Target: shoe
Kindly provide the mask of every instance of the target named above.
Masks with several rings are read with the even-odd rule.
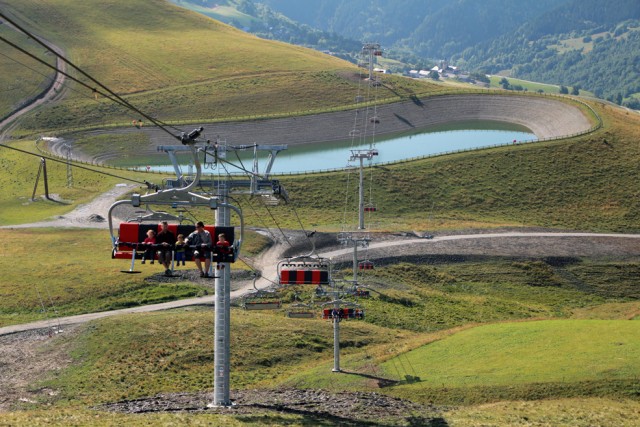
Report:
[[[210,277],[208,273],[205,273],[204,276],[204,278],[210,278],[211,276]]]
[[[154,261],[151,261],[150,264],[154,264]]]
[[[141,262],[141,264],[145,264],[146,261],[143,259]]]
[[[165,275],[167,276],[171,276],[172,274],[172,273],[171,269],[166,269],[165,271]]]
[[[206,277],[206,274],[204,272],[200,272],[200,277]]]

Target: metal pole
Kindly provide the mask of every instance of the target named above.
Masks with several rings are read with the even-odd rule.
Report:
[[[359,157],[360,163],[359,188],[359,229],[365,229],[364,218],[364,184],[363,161],[363,157],[361,156]]]
[[[374,70],[374,63],[373,65],[374,59],[374,47],[370,46],[368,50],[369,56],[369,80],[371,83],[374,79],[374,74],[373,76]]]
[[[219,263],[216,271],[215,288],[215,314],[214,337],[214,399],[213,406],[231,406],[229,387],[230,369],[230,275],[229,263]],[[216,226],[230,226],[230,212],[228,207],[223,206],[219,206],[216,211]],[[220,201],[226,205],[228,190],[226,183],[221,183],[220,188]],[[217,241],[217,236],[213,236],[214,242]]]
[[[39,168],[35,182],[34,188],[31,200],[34,201],[35,201],[35,197],[41,173],[43,166],[44,158],[41,158],[41,162],[39,166]]]
[[[339,308],[337,302],[334,306],[335,310],[332,314],[338,314],[333,319],[334,333],[334,366],[331,372],[341,372],[340,367],[340,323],[341,319],[339,315]]]
[[[358,262],[357,253],[358,241],[354,239],[353,244],[354,242],[353,262],[353,277],[354,283],[357,283]]]
[[[46,161],[43,157],[41,161],[42,162],[42,166],[44,182],[45,192],[45,198],[49,200],[50,199],[49,194],[48,182],[48,178],[46,166]]]

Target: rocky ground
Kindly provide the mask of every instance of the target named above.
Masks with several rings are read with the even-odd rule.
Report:
[[[445,426],[441,414],[444,409],[429,405],[423,405],[373,392],[348,392],[334,393],[323,390],[275,389],[231,390],[231,407],[208,407],[213,401],[213,392],[163,394],[146,398],[121,401],[98,406],[93,409],[122,413],[179,412],[217,413],[227,415],[254,416],[290,414],[303,416],[310,423],[342,425],[349,426],[383,425],[396,426],[400,425]],[[59,392],[49,388],[33,388],[34,381],[41,380],[62,370],[72,363],[68,351],[77,334],[77,326],[65,326],[63,331],[53,320],[50,328],[0,336],[0,412],[14,410],[19,407],[53,399]]]
[[[33,384],[62,370],[71,363],[71,358],[67,351],[74,338],[77,326],[65,326],[63,330],[53,319],[48,328],[0,336],[0,412],[7,411],[22,404],[34,403],[43,398],[48,398],[57,394],[55,390],[43,388],[33,388]]]
[[[212,393],[181,394],[165,394],[149,398],[132,400],[103,405],[96,409],[127,413],[140,413],[162,411],[183,411],[210,412],[228,415],[237,415],[292,414],[304,416],[309,422],[328,423],[347,426],[388,425],[443,426],[447,425],[441,416],[442,408],[428,405],[423,405],[373,392],[351,392],[333,393],[323,390],[302,389],[248,390],[239,390],[232,393],[231,398],[233,404],[229,407],[208,408],[213,399]]]

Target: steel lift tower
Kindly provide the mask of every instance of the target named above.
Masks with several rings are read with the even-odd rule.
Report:
[[[351,156],[349,161],[359,160],[359,220],[358,229],[361,230],[365,229],[364,216],[364,167],[363,163],[365,159],[370,160],[375,156],[379,155],[378,150],[372,148],[364,150],[351,150]]]
[[[113,242],[115,242],[112,220],[114,208],[121,204],[130,204],[136,207],[144,205],[166,205],[176,208],[182,206],[204,206],[216,210],[215,227],[231,227],[231,214],[233,210],[239,217],[241,230],[244,229],[242,211],[229,203],[231,194],[246,194],[267,197],[271,201],[277,198],[287,200],[286,191],[279,184],[277,180],[270,179],[270,171],[278,152],[286,149],[287,145],[260,145],[256,144],[231,147],[196,143],[204,128],[198,128],[188,134],[184,134],[179,138],[183,145],[173,146],[161,146],[157,149],[168,154],[175,169],[176,179],[166,181],[164,189],[144,195],[134,194],[131,201],[123,200],[113,204],[109,212],[109,225]],[[231,405],[230,394],[230,267],[229,262],[221,261],[215,265],[214,362],[214,393],[212,407],[223,407]],[[254,154],[253,171],[244,170],[239,180],[228,175],[214,179],[202,179],[202,169],[198,153],[204,153],[205,163],[215,167],[220,159],[225,159],[227,151],[252,149]],[[183,174],[175,153],[186,152],[191,154],[196,171],[195,176],[191,177]],[[270,153],[265,172],[259,173],[257,157],[258,151],[266,151]],[[234,258],[239,255],[242,237],[235,247]]]
[[[376,80],[374,76],[374,66],[375,58],[382,55],[381,47],[379,43],[365,43],[362,48],[362,55],[366,58],[368,69],[368,78],[371,84],[376,84]]]

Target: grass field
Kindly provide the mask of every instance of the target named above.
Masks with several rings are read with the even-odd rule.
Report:
[[[453,389],[465,389],[466,401],[483,398],[490,400],[496,399],[496,394],[504,393],[504,388],[511,387],[513,394],[522,399],[541,393],[553,394],[553,387],[568,389],[560,392],[567,396],[574,389],[576,395],[589,395],[585,390],[578,390],[586,384],[599,384],[599,389],[594,390],[594,395],[615,395],[621,392],[629,398],[633,397],[633,391],[616,390],[620,383],[637,384],[640,374],[636,363],[640,355],[636,336],[640,331],[636,322],[624,320],[599,321],[591,320],[563,320],[553,321],[501,324],[469,329],[391,359],[381,366],[386,376],[399,375],[401,379],[407,375],[419,376],[422,381],[400,386],[394,391],[397,395],[414,398],[424,393],[430,399],[437,399],[436,395],[442,394],[445,401],[456,393]],[[441,394],[440,389],[449,390]]]
[[[68,56],[88,73],[150,115],[164,121],[213,120],[331,109],[353,104],[360,71],[352,64],[318,52],[278,42],[262,40],[221,23],[163,1],[134,1],[112,9],[109,2],[78,2],[63,0],[43,3],[37,0],[28,0],[9,7],[27,27],[35,27],[53,41],[65,47]],[[66,101],[43,109],[22,121],[22,128],[33,131],[105,125],[111,123],[128,123],[141,118],[101,97],[96,102],[91,91],[71,82]],[[399,93],[414,94],[434,90],[434,85],[388,76],[388,87],[381,88],[379,98],[397,98]]]
[[[0,269],[4,277],[0,284],[0,326],[97,311],[103,311],[213,294],[213,285],[196,284],[187,279],[179,279],[166,284],[154,276],[161,275],[164,270],[158,265],[136,265],[143,274],[129,275],[122,274],[119,270],[128,270],[129,262],[125,260],[112,260],[110,238],[107,230],[71,229],[16,229],[12,230],[0,230],[0,235],[5,243],[0,251]],[[243,255],[264,249],[265,238],[255,233],[247,233]],[[186,266],[175,269],[179,272],[186,269],[195,269],[192,262]],[[239,261],[233,269],[247,269],[246,265]]]
[[[71,188],[67,187],[67,162],[47,161],[48,186],[50,195],[57,195],[61,203],[51,201],[44,199],[45,190],[43,173],[40,178],[35,193],[37,201],[31,201],[40,167],[40,155],[32,139],[15,142],[6,143],[12,147],[33,154],[31,155],[6,148],[0,147],[0,166],[3,170],[0,174],[0,185],[4,190],[0,199],[0,225],[8,225],[20,223],[38,221],[68,212],[78,205],[84,203],[105,192],[122,182],[131,183],[130,179],[143,185],[144,175],[120,170],[117,171],[91,167],[91,169],[117,175],[112,177],[81,168],[73,168],[73,184]]]
[[[0,42],[0,82],[0,119],[4,117],[19,107],[21,103],[38,95],[51,81],[54,75],[54,71],[46,66],[12,48],[4,42]],[[20,46],[51,65],[56,64],[53,56],[47,53],[33,41],[12,30],[6,25],[0,25],[0,37]]]
[[[558,85],[547,84],[518,79],[510,77],[506,77],[511,86],[520,86],[530,92],[535,92],[555,94],[559,93],[560,86]],[[503,88],[500,83],[504,76],[495,75],[490,77],[490,87],[497,88]],[[580,95],[594,97],[593,93],[584,90],[580,90]],[[573,87],[568,87],[569,91],[571,91]]]

